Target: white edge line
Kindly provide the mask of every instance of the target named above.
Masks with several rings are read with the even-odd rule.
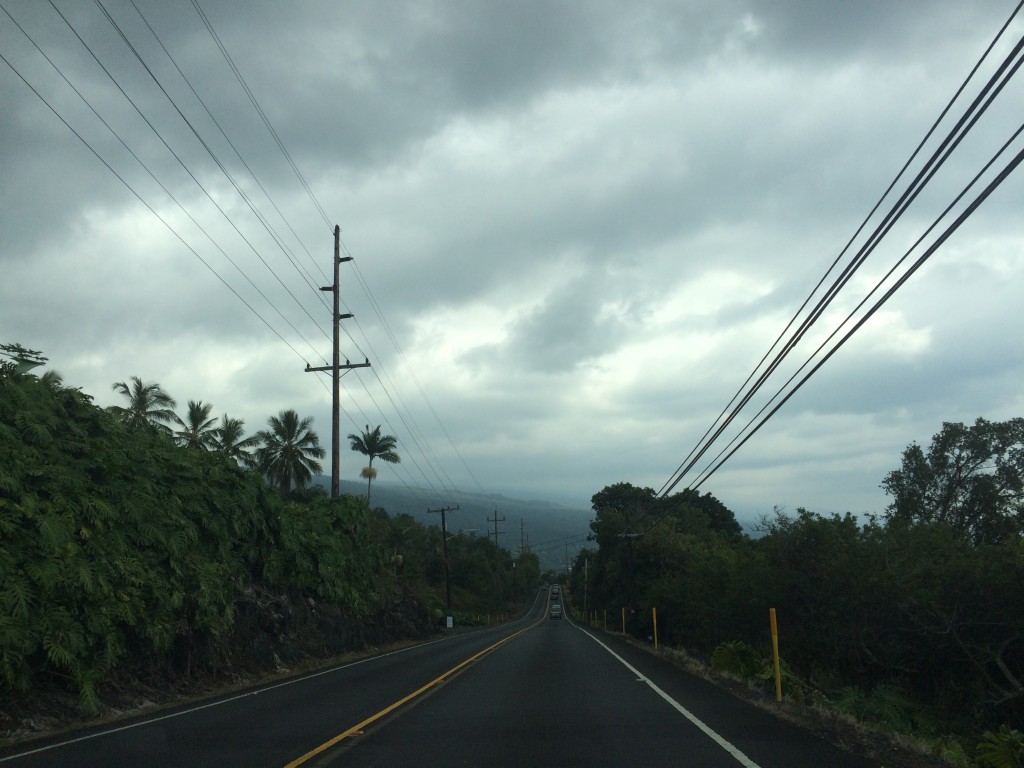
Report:
[[[264,692],[310,680],[325,675],[408,651],[412,649],[445,641],[448,637],[417,644],[378,655],[368,657],[327,669],[312,673],[243,693],[174,712],[103,730],[0,758],[0,763],[5,763],[43,752],[96,738],[182,716],[260,694]]]
[[[664,691],[603,642],[594,635],[575,622],[571,622],[574,627],[589,637],[633,673],[637,676],[638,680],[644,682],[656,693],[673,707],[694,725],[746,768],[761,768],[736,747],[703,722]]]

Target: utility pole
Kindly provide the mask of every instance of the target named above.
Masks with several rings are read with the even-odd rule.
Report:
[[[340,297],[339,266],[344,261],[352,261],[351,257],[340,257],[340,226],[335,225],[334,233],[333,286],[321,287],[321,291],[333,293],[333,358],[331,366],[311,368],[307,362],[305,372],[318,372],[330,370],[332,374],[332,465],[331,498],[337,498],[340,493],[340,370],[345,369],[371,367],[367,357],[363,364],[351,364],[346,358],[345,365],[340,365],[340,320],[353,317],[351,313],[340,314]]]
[[[428,513],[441,513],[442,544],[445,574],[446,590],[446,601],[448,614],[448,618],[451,619],[451,611],[452,607],[451,592],[450,569],[447,543],[446,512],[459,510],[458,506],[431,510],[427,510]]]
[[[588,611],[588,583],[589,557],[586,557],[584,566],[584,614],[586,615]]]
[[[621,538],[625,538],[627,546],[628,564],[628,584],[627,599],[629,604],[628,608],[630,612],[630,630],[635,633],[636,623],[635,563],[634,558],[633,543],[635,539],[641,536],[641,533],[631,532],[624,532],[616,535]]]
[[[505,522],[505,517],[498,517],[497,509],[494,510],[495,519],[487,518],[488,523],[494,522],[494,535],[495,541],[496,563],[495,577],[496,587],[495,595],[497,603],[500,604],[500,585],[501,555],[498,540],[499,533],[504,533],[504,531],[498,531],[498,522]]]

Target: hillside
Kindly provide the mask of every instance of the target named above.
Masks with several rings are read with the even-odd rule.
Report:
[[[447,513],[447,526],[451,534],[461,531],[476,536],[493,535],[495,513],[504,520],[499,523],[499,545],[515,553],[525,544],[539,557],[542,570],[565,570],[567,553],[570,562],[580,549],[587,545],[586,538],[593,515],[592,510],[569,507],[545,501],[517,499],[497,494],[454,492],[449,495],[448,505],[460,509]],[[379,480],[372,485],[372,506],[385,508],[389,515],[410,514],[425,525],[440,526],[440,515],[428,513],[423,499],[432,494]],[[342,480],[341,493],[365,497],[366,485],[360,482]],[[313,482],[325,488],[330,488],[330,477],[317,476]]]

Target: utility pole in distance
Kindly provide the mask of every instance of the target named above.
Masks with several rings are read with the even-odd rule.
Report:
[[[371,367],[367,358],[363,364],[351,364],[346,358],[345,365],[340,365],[340,320],[353,317],[351,313],[340,314],[340,295],[339,268],[341,261],[352,261],[352,257],[340,257],[340,226],[336,225],[334,229],[334,247],[333,286],[321,287],[321,291],[333,293],[333,357],[331,366],[319,367],[311,367],[307,364],[305,372],[318,372],[330,370],[332,374],[332,467],[331,498],[337,498],[340,493],[340,370],[345,369]]]
[[[488,523],[494,522],[494,531],[496,558],[496,566],[495,575],[496,589],[495,593],[496,605],[496,609],[500,604],[500,573],[502,565],[500,550],[498,542],[499,533],[504,533],[504,531],[498,531],[498,522],[504,522],[506,518],[502,515],[499,519],[497,509],[495,509],[495,519],[487,518]]]
[[[451,593],[450,568],[447,543],[446,512],[459,510],[458,506],[431,510],[427,510],[428,513],[441,513],[442,544],[445,573],[446,593],[446,602],[449,622],[451,622],[451,610],[452,606]]]

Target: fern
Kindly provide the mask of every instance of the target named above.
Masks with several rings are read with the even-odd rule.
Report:
[[[29,583],[22,577],[13,574],[7,577],[4,591],[0,593],[0,606],[7,615],[14,619],[24,620],[30,617],[36,601],[35,591]]]
[[[744,679],[752,678],[761,670],[765,663],[764,657],[748,644],[741,641],[732,641],[719,644],[711,655],[711,666],[715,670],[732,674]]]
[[[988,731],[984,733],[982,740],[976,748],[977,764],[982,768],[1024,768],[1024,733],[1011,728],[1005,724],[996,732]]]
[[[895,686],[880,684],[867,694],[859,687],[849,687],[841,689],[833,701],[833,707],[839,712],[851,715],[861,722],[877,724],[895,732],[912,733],[919,718],[919,707],[908,699]]]
[[[56,554],[61,552],[72,536],[72,527],[71,522],[68,518],[58,514],[48,513],[39,517],[37,525],[42,537],[43,542],[49,550]]]
[[[77,670],[78,666],[75,654],[62,639],[63,638],[53,635],[45,635],[42,640],[42,645],[50,660],[56,666],[71,671]]]

